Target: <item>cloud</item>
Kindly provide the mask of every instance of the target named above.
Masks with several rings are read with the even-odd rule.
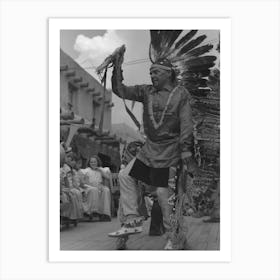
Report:
[[[102,36],[98,35],[91,38],[81,34],[76,37],[74,48],[79,54],[78,58],[76,60],[86,71],[99,81],[99,78],[92,66],[96,67],[102,63],[106,57],[123,44],[125,44],[127,48],[125,55],[125,60],[129,61],[143,58],[145,53],[147,58],[148,53],[146,49],[142,47],[144,43],[148,49],[148,44],[146,40],[147,35],[143,32],[127,31],[123,30],[107,30]],[[135,128],[135,124],[131,120],[129,116],[125,113],[122,99],[119,98],[113,95],[113,101],[115,105],[112,110],[112,123],[119,123],[124,122]],[[126,67],[124,65],[124,72],[127,84],[133,84],[137,83],[136,77],[142,78],[142,71],[143,64]],[[141,120],[141,115],[142,109],[141,105],[137,104],[133,111],[139,120]],[[108,71],[107,82],[107,88],[110,89],[111,87],[110,79],[111,75],[111,71]],[[129,107],[131,102],[126,102]],[[139,44],[140,41],[143,44]]]
[[[114,51],[118,47],[125,43],[117,34],[115,30],[107,30],[103,36],[95,36],[92,38],[87,37],[83,35],[78,35],[75,42],[74,49],[79,52],[79,56],[76,62],[81,63],[87,59],[92,65],[96,67],[103,62],[104,59]]]

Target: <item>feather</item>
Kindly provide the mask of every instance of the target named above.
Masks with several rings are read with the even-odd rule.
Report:
[[[195,39],[191,41],[183,47],[182,48],[178,53],[178,55],[182,55],[182,54],[186,53],[200,44],[205,40],[206,36],[207,35],[202,35],[200,36]]]
[[[192,77],[196,78],[205,77],[209,76],[210,72],[210,70],[208,69],[201,69],[203,70],[193,71],[183,71],[181,75],[184,77]]]
[[[182,30],[172,30],[172,34],[171,32],[170,37],[167,47],[171,47],[173,44],[175,42],[182,32]]]
[[[159,35],[161,43],[160,45],[160,49],[157,54],[157,56],[161,58],[166,57],[166,53],[168,53],[169,49],[168,43],[170,39],[170,36],[172,32],[172,30],[163,30],[159,32]]]
[[[161,44],[159,33],[161,32],[158,30],[150,30],[151,42],[152,48],[157,52],[161,51],[160,50]]]
[[[149,58],[152,63],[156,62],[155,61],[155,58],[153,52],[152,44],[150,42],[149,49]]]
[[[192,96],[197,96],[197,97],[201,96],[201,97],[205,96],[204,97],[208,95],[210,93],[210,89],[190,89],[189,91]]]
[[[205,65],[213,63],[216,59],[216,56],[203,56],[201,57],[195,58],[185,61],[185,65],[188,67],[192,67]]]
[[[203,45],[205,46],[198,47],[194,49],[193,49],[186,54],[189,56],[199,56],[208,52],[213,48],[213,45],[207,44],[209,45]]]
[[[188,87],[188,85],[195,88],[204,87],[204,88],[207,87],[207,80],[205,79],[182,79],[182,80],[187,87]]]
[[[192,30],[190,31],[184,36],[175,44],[175,48],[178,49],[184,44],[192,38],[193,38],[193,37],[197,32],[199,30]]]
[[[160,36],[162,41],[161,48],[161,52],[157,55],[162,58],[166,58],[170,56],[170,54],[174,49],[172,46],[182,32],[182,30],[165,30],[160,33]]]
[[[206,69],[208,69],[214,66],[215,64],[213,61],[212,63],[204,64],[196,65],[192,66],[188,66],[187,69],[190,71],[202,71]]]

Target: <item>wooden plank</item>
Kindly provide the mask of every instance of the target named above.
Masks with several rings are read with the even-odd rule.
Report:
[[[120,226],[117,218],[113,218],[111,222],[80,222],[77,227],[71,227],[60,232],[60,244],[61,250],[115,250],[116,246],[116,239],[108,237],[108,233],[117,230]],[[219,223],[211,224],[203,223],[203,218],[184,217],[188,226],[187,239],[192,251],[193,250],[219,250],[220,236],[220,228]],[[131,236],[130,237],[127,243],[129,250],[162,250],[166,242],[165,238],[162,236],[149,236],[150,219],[146,222],[144,222],[144,229],[142,233]]]
[[[215,223],[213,224],[212,224],[210,232],[208,239],[208,243],[207,250],[218,250],[220,249],[220,245],[218,241],[217,243],[217,238],[219,234],[220,230],[220,223]]]
[[[201,240],[201,236],[204,234],[203,230],[205,225],[203,223],[202,218],[197,219],[190,217],[191,218],[187,219],[188,225],[191,231],[188,235],[187,233],[187,239],[190,246],[192,250],[203,250],[203,249],[205,245],[204,242],[202,245],[203,240]]]

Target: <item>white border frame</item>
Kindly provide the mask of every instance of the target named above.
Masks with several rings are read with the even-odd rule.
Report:
[[[95,262],[115,262],[116,260],[124,262],[154,262],[155,259],[159,262],[229,262],[231,258],[231,139],[231,30],[231,24],[230,19],[226,18],[191,19],[187,18],[121,18],[69,19],[63,19],[49,19],[49,260],[55,262],[86,262],[90,261]],[[59,111],[60,81],[59,76],[60,58],[60,29],[128,29],[127,25],[131,30],[136,29],[216,29],[220,29],[221,51],[220,57],[221,81],[221,154],[221,212],[220,251],[214,251],[107,251],[60,251],[60,245],[59,216],[59,201],[57,198],[57,192],[59,181],[59,147],[58,143],[59,135]]]

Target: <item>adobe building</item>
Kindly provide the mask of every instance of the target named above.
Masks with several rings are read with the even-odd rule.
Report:
[[[102,129],[100,132],[99,128],[102,112],[102,105],[104,93],[103,86],[99,82],[62,50],[60,50],[60,135],[61,141],[66,142],[77,153],[82,157],[85,164],[86,165],[90,156],[95,154],[99,155],[104,165],[110,167],[113,171],[118,170],[120,163],[120,139],[110,135],[111,127],[111,110],[114,105],[112,102],[112,91],[105,90],[103,121]]]
[[[68,109],[68,103],[72,104],[73,108],[72,109],[75,114],[76,115],[84,119],[86,123],[91,123],[94,117],[97,125],[99,124],[101,113],[101,105],[103,93],[103,87],[98,81],[87,72],[67,54],[60,49],[60,105],[62,109]],[[104,131],[109,131],[111,128],[111,109],[113,105],[112,102],[112,92],[107,90],[105,96],[105,105],[103,127]]]

